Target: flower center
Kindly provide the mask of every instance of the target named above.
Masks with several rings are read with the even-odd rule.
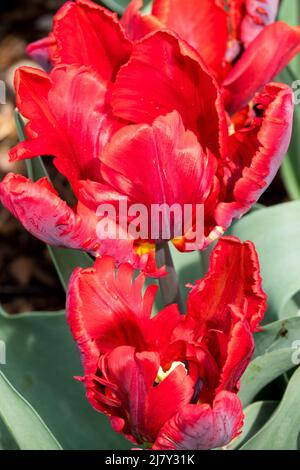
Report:
[[[175,370],[178,366],[182,365],[187,373],[187,370],[184,363],[178,361],[174,361],[171,365],[169,369],[166,371],[160,366],[158,371],[157,376],[155,380],[155,383],[160,383],[167,378],[169,374]]]

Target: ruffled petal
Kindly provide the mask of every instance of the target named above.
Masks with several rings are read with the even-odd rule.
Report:
[[[29,121],[26,127],[26,133],[28,140],[19,144],[9,153],[12,160],[17,160],[34,157],[40,155],[52,155],[56,157],[55,163],[60,172],[66,176],[76,190],[77,180],[89,178],[96,181],[100,179],[100,153],[114,131],[120,127],[120,123],[112,118],[107,107],[106,100],[107,85],[94,72],[84,67],[74,65],[67,68],[63,67],[54,69],[50,76],[38,70],[26,67],[20,68],[16,74],[15,82],[17,97],[17,105],[20,111]]]
[[[224,97],[226,109],[232,114],[238,111],[249,102],[251,101],[255,93],[264,87],[264,85],[274,79],[278,74],[291,60],[300,50],[300,27],[291,27],[282,22],[276,22],[264,28],[262,32],[253,40],[229,73],[226,77],[222,84],[224,91]]]
[[[46,178],[41,179],[34,183],[23,176],[9,173],[0,184],[0,199],[2,203],[24,226],[30,233],[45,242],[51,245],[85,250],[95,254],[99,244],[96,235],[96,220],[91,211],[79,204],[76,213],[60,198],[52,186]]]
[[[278,83],[271,83],[266,86],[262,93],[256,96],[254,103],[255,108],[261,117],[256,118],[249,127],[242,128],[229,138],[228,153],[229,157],[227,163],[229,168],[224,172],[223,187],[224,194],[215,211],[216,224],[226,228],[231,224],[233,218],[239,218],[248,211],[270,184],[275,176],[287,151],[290,142],[293,118],[293,96],[292,91],[288,86]]]
[[[159,434],[153,446],[153,450],[207,450],[226,445],[239,433],[243,423],[243,414],[241,402],[237,396],[229,392],[220,392],[215,399],[212,408],[209,404],[195,405],[187,405],[165,424]]]
[[[25,128],[28,140],[19,144],[10,151],[10,156],[11,160],[19,160],[28,158],[42,154],[54,154],[57,147],[54,130],[48,125],[48,121],[46,117],[48,110],[47,99],[51,86],[51,81],[48,74],[35,68],[27,67],[22,67],[16,70],[15,79],[16,103],[19,110],[29,121],[34,121],[33,128],[30,122],[29,122]],[[45,134],[42,139],[44,144],[43,152],[40,153],[39,142],[36,144],[36,136],[43,131],[44,124],[47,124],[47,139]]]
[[[160,31],[152,34],[134,45],[130,61],[120,69],[112,93],[112,106],[114,114],[126,120],[136,123],[144,123],[151,124],[156,117],[167,114],[175,110],[181,115],[185,128],[194,132],[197,136],[204,151],[208,148],[218,157],[227,135],[227,125],[223,107],[217,86],[200,57],[190,46],[170,33]]]
[[[195,48],[207,64],[214,70],[216,74],[220,71],[226,50],[227,42],[229,33],[228,29],[227,14],[224,7],[219,0],[201,0],[201,6],[196,0],[154,0],[153,4],[152,15],[157,17],[159,21],[175,32],[188,43]]]
[[[111,351],[116,347],[124,345],[131,346],[140,351],[147,349],[146,328],[151,326],[150,315],[154,298],[156,287],[150,286],[147,296],[151,295],[151,301],[144,302],[141,290],[145,278],[142,274],[133,282],[134,269],[130,266],[125,264],[120,267],[116,276],[115,271],[116,267],[114,259],[110,257],[104,257],[97,260],[93,268],[75,270],[70,282],[67,302],[68,320],[75,340],[78,344],[84,356],[84,362],[89,363],[90,350],[97,348],[98,354]]]
[[[221,330],[227,334],[231,329],[233,322],[245,320],[249,323],[251,331],[255,331],[264,314],[266,307],[266,296],[262,289],[258,258],[253,243],[249,241],[243,243],[235,237],[223,237],[219,241],[211,256],[208,274],[193,287],[188,298],[188,311],[187,316],[195,319],[196,323],[195,331],[199,336],[211,329]]]
[[[74,64],[75,63],[91,67],[105,80],[112,80],[120,66],[128,61],[131,50],[131,42],[125,37],[125,33],[118,20],[117,15],[89,0],[78,0],[74,2],[67,1],[54,17],[53,33],[57,42],[57,54],[55,58],[55,63]]]

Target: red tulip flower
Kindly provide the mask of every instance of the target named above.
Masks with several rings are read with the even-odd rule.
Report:
[[[195,48],[209,66],[223,90],[226,108],[231,114],[239,111],[252,100],[256,92],[260,90],[282,70],[300,50],[300,27],[291,27],[283,22],[275,22],[280,0],[154,0],[151,15],[141,15],[140,10],[143,4],[143,0],[132,0],[122,20],[124,26],[129,37],[136,40],[155,30],[167,28],[175,32],[188,43]]]
[[[293,98],[291,88],[279,83],[270,83],[254,98],[252,107],[232,123],[225,110],[220,88],[210,70],[196,50],[171,32],[158,30],[139,41],[131,41],[114,14],[88,0],[66,3],[56,15],[50,41],[51,59],[54,65],[50,74],[33,68],[24,67],[17,71],[15,81],[18,109],[28,120],[26,128],[27,140],[17,145],[10,153],[12,161],[40,156],[53,156],[56,168],[68,179],[78,202],[74,208],[69,207],[59,196],[47,179],[33,182],[22,176],[10,174],[0,183],[0,200],[23,224],[31,233],[49,244],[85,250],[96,256],[111,255],[119,262],[127,262],[152,274],[159,275],[154,260],[155,240],[146,236],[135,239],[100,239],[97,233],[97,209],[103,202],[115,206],[121,198],[130,205],[139,204],[149,208],[155,204],[204,206],[204,238],[196,249],[203,249],[227,229],[234,218],[239,218],[249,210],[272,181],[288,148],[292,128]],[[187,251],[187,232],[180,237],[169,235],[180,250]],[[121,226],[118,213],[115,226]],[[188,232],[195,226],[192,219]]]
[[[151,318],[151,312],[157,286],[152,285],[142,294],[145,277],[143,273],[134,279],[133,268],[127,264],[121,265],[116,274],[114,260],[108,256],[97,260],[93,268],[76,270],[70,282],[67,305],[68,319],[74,337],[81,352],[84,369],[84,381],[88,399],[94,408],[108,416],[114,429],[122,433],[131,441],[138,444],[145,443],[154,449],[209,449],[226,445],[240,432],[243,421],[242,407],[238,397],[239,381],[251,358],[254,350],[253,332],[257,330],[266,308],[266,297],[262,290],[256,251],[251,241],[243,243],[232,237],[224,237],[218,243],[212,254],[208,274],[193,287],[188,296],[186,316],[181,316],[176,305],[169,306]]]

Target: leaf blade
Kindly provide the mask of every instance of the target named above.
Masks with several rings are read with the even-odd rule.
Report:
[[[130,449],[131,445],[123,437],[112,430],[106,417],[93,409],[86,399],[84,385],[73,379],[82,373],[79,354],[68,327],[64,312],[34,312],[29,314],[22,314],[13,316],[0,314],[0,339],[5,342],[9,354],[7,360],[9,366],[5,371],[6,378],[12,385],[31,405],[55,435],[63,449],[70,450]]]
[[[10,383],[6,378],[2,371],[0,371],[0,415],[4,423],[21,450],[61,450],[61,446],[37,413],[32,407],[19,393]]]
[[[281,402],[268,422],[264,425],[262,429],[257,433],[245,444],[241,448],[241,450],[300,450],[300,444],[299,440],[300,432],[300,412],[299,401],[300,379],[300,367],[298,367],[294,373],[291,379]]]

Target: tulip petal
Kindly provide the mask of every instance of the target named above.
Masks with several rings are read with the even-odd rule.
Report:
[[[56,40],[52,32],[46,37],[31,43],[27,46],[26,50],[27,54],[41,66],[46,72],[50,72],[53,64],[53,57],[56,53],[57,49]]]
[[[275,21],[277,15],[279,0],[229,0],[229,17],[232,37],[240,41],[246,48],[264,28]]]
[[[246,13],[244,18],[240,27],[240,39],[246,48],[266,26],[273,23],[275,20],[278,12],[279,0],[246,0],[245,5],[246,9]]]
[[[135,352],[134,348],[126,346],[122,346],[113,350],[109,356],[108,361],[109,379],[113,384],[117,386],[117,397],[120,399],[122,411],[127,417],[125,421],[125,427],[122,431],[133,436],[138,443],[144,442],[144,417],[148,391],[153,385],[159,366],[159,355],[154,352]],[[127,433],[126,430],[126,423],[127,425]]]
[[[201,0],[201,5],[196,0],[154,0],[153,4],[152,15],[156,17],[171,30],[175,32],[183,39],[195,48],[207,64],[217,73],[220,71],[225,52],[229,33],[227,21],[227,14],[222,4],[217,0]]]
[[[123,16],[121,20],[121,23],[125,30],[128,37],[132,40],[137,40],[142,38],[146,35],[155,30],[164,29],[164,24],[159,21],[155,16],[151,15],[143,15],[140,11],[143,5],[143,0],[132,0],[125,11]]]
[[[159,350],[162,359],[170,346],[170,339],[172,336],[175,329],[179,323],[182,317],[176,304],[171,304],[163,309],[154,316],[151,320],[151,331],[149,331],[148,339],[151,349],[155,350]]]
[[[101,204],[111,204],[116,210],[116,214],[119,207],[120,201],[126,201],[126,204],[128,204],[128,198],[108,185],[104,183],[96,182],[88,179],[79,181],[78,186],[78,196],[79,200],[83,202],[87,207],[96,212]]]
[[[170,114],[156,118],[151,126],[146,124],[127,126],[117,132],[106,147],[101,158],[102,164],[102,175],[108,183],[122,194],[126,195],[130,201],[143,203],[150,209],[152,204],[166,204],[170,207],[174,204],[199,204],[204,202],[210,191],[215,171],[215,161],[213,157],[205,155],[195,135],[190,131],[186,131],[181,118],[177,111]]]
[[[224,141],[227,135],[227,126],[223,106],[220,100],[219,91],[215,82],[195,50],[170,33],[159,31],[148,36],[140,42],[135,43],[130,61],[120,69],[112,93],[112,106],[114,114],[126,120],[136,123],[144,123],[151,124],[156,117],[167,114],[175,110],[181,115],[185,128],[194,132],[197,136],[204,151],[208,148],[217,156],[224,145]]]
[[[143,429],[148,442],[154,442],[155,439],[158,433],[167,421],[173,417],[182,407],[190,402],[194,392],[194,385],[192,379],[186,372],[184,365],[178,365],[162,382],[155,386],[150,388],[148,393],[144,415]]]
[[[75,2],[68,2],[59,10],[54,19],[53,32],[57,42],[57,55],[55,59],[56,64],[74,64],[76,63],[92,67],[104,80],[111,80],[121,65],[127,62],[131,51],[131,42],[125,37],[125,33],[118,20],[117,15],[100,6],[89,0],[78,0]]]
[[[95,180],[100,179],[100,161],[99,156],[110,135],[121,126],[108,113],[106,101],[107,86],[95,73],[84,67],[74,65],[67,68],[63,67],[54,69],[50,76],[38,70],[26,67],[21,68],[17,71],[15,81],[17,96],[17,105],[20,111],[29,121],[25,129],[28,140],[19,144],[9,153],[12,160],[17,160],[34,157],[40,155],[52,155],[56,157],[55,163],[60,172],[66,176],[76,190],[77,180],[89,178]]]
[[[238,321],[233,327],[229,337],[226,354],[224,356],[226,359],[222,369],[220,382],[217,388],[216,393],[223,390],[227,390],[236,393],[239,391],[239,381],[251,360],[254,352],[255,346],[253,335],[246,321]]]
[[[229,392],[220,392],[215,399],[212,408],[209,404],[195,405],[187,405],[165,424],[159,434],[153,446],[153,450],[207,450],[226,445],[239,433],[243,423],[243,414],[241,402],[237,396]]]
[[[45,117],[48,110],[47,104],[45,110],[45,105],[51,86],[51,82],[49,76],[45,72],[29,67],[22,67],[16,70],[15,79],[16,103],[18,108],[22,115],[27,118],[36,122],[32,129],[30,121],[25,128],[27,136],[29,140],[22,142],[10,151],[10,158],[14,161],[29,158],[40,155],[39,150],[39,146],[36,142],[35,138],[42,130],[45,124],[49,124]],[[44,146],[42,154],[53,154],[56,149],[55,134],[50,127],[47,131],[48,139],[44,134]],[[43,123],[42,127],[39,122]]]
[[[220,239],[211,256],[208,274],[193,287],[188,298],[188,312],[187,316],[195,319],[199,335],[210,329],[220,330],[229,333],[233,321],[245,320],[249,323],[251,331],[255,331],[264,314],[266,307],[266,296],[262,289],[258,258],[253,243],[249,241],[243,243],[235,237],[225,237]]]
[[[96,221],[91,211],[88,210],[79,204],[77,208],[77,214],[60,198],[52,186],[46,178],[41,179],[34,183],[23,176],[9,173],[0,184],[0,199],[2,203],[24,226],[30,233],[46,243],[56,246],[66,247],[80,249],[94,253],[98,247],[98,241],[96,237],[95,227]]]
[[[261,89],[268,82],[274,79],[278,74],[300,50],[300,27],[291,27],[282,22],[277,22],[265,27],[261,33],[250,44],[224,80],[222,85],[224,89],[224,96],[226,108],[232,114],[238,111],[249,102],[251,101],[255,93]]]
[[[227,228],[231,223],[233,218],[239,218],[248,211],[270,184],[275,176],[286,153],[290,142],[293,118],[293,96],[292,91],[288,86],[278,83],[270,83],[265,88],[262,93],[256,96],[254,103],[261,117],[256,118],[250,126],[241,129],[232,135],[229,140],[228,151],[228,169],[224,174],[231,173],[223,183],[225,187],[224,202],[220,202],[216,208],[215,217],[217,225]]]

